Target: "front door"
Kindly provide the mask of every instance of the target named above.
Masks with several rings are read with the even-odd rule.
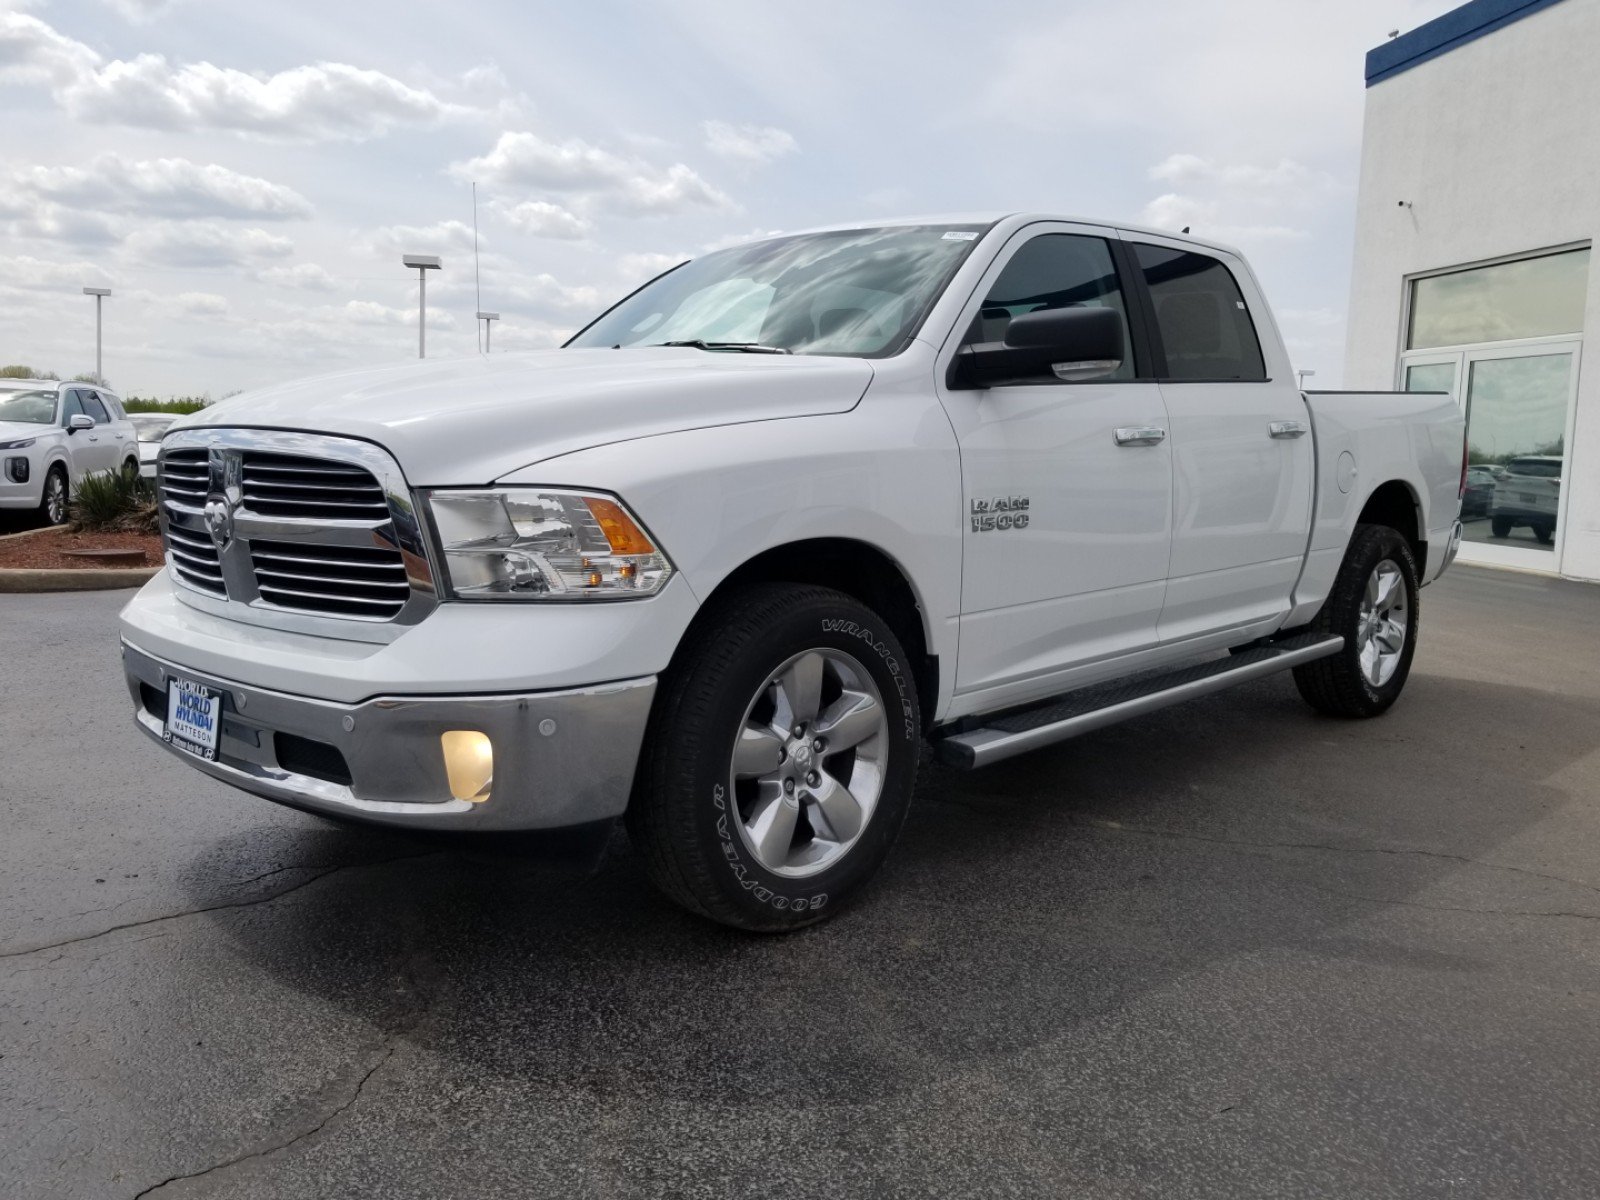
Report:
[[[976,706],[985,703],[1049,694],[1073,668],[1153,645],[1164,593],[1170,539],[1171,453],[1166,437],[1167,415],[1158,384],[1138,372],[1127,323],[1126,289],[1116,267],[1115,238],[1104,230],[1048,222],[1019,231],[988,271],[963,322],[963,343],[1000,341],[1012,317],[1043,309],[1072,306],[1110,307],[1122,315],[1127,352],[1116,371],[1090,382],[1033,382],[941,391],[959,441],[964,485],[963,597],[956,688]]]
[[[69,427],[72,417],[79,415],[89,416],[97,422],[95,427],[73,431],[68,429],[66,444],[71,463],[71,474],[74,484],[85,475],[110,469],[114,448],[109,439],[109,433],[96,417],[96,412],[103,412],[97,401],[93,412],[85,403],[83,393],[78,389],[70,389],[63,400],[61,419],[63,427]]]

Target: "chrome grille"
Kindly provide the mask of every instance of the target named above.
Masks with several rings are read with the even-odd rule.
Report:
[[[185,603],[249,623],[370,641],[390,641],[436,606],[428,554],[409,490],[393,458],[375,446],[352,439],[287,431],[207,427],[171,432],[164,441],[158,467],[161,521],[170,572]]]
[[[199,510],[203,508],[210,486],[209,452],[205,449],[170,449],[160,457],[160,489],[164,499]]]
[[[253,540],[251,544],[252,563],[261,598],[277,606],[342,616],[376,617],[388,620],[397,615],[410,596],[410,584],[400,552],[389,549]]]
[[[244,507],[263,515],[341,520],[361,519],[388,521],[390,514],[384,490],[371,473],[360,466],[300,456],[247,450],[242,453],[242,486]]]
[[[167,530],[167,552],[169,563],[184,581],[205,591],[225,597],[227,592],[223,577],[219,550],[205,533],[197,533],[169,524]],[[197,506],[204,504],[203,494]]]

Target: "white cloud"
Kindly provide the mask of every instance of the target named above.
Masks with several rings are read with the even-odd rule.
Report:
[[[458,220],[443,220],[427,226],[395,225],[380,227],[367,238],[368,246],[376,252],[436,254],[448,251],[472,252],[475,235],[471,226]]]
[[[791,134],[780,128],[750,124],[735,125],[719,120],[709,120],[702,123],[706,147],[713,153],[722,157],[754,165],[763,165],[785,155],[798,152],[799,146]]]
[[[141,54],[130,60],[106,60],[92,48],[63,35],[29,13],[0,12],[0,82],[41,83],[49,87],[56,102],[78,120],[178,131],[216,130],[286,140],[358,139],[376,136],[400,126],[425,126],[475,112],[378,71],[330,61],[257,74],[206,62],[173,64],[160,54]]]
[[[112,287],[113,279],[101,266],[85,261],[57,262],[21,255],[0,258],[0,283],[10,287],[47,290],[68,289],[74,290],[83,286]]]
[[[333,276],[322,266],[310,262],[284,266],[276,266],[265,269],[257,274],[257,280],[276,286],[311,291],[330,291],[336,289],[337,283]]]
[[[716,210],[735,208],[732,200],[682,162],[662,169],[633,158],[626,158],[577,138],[554,142],[531,132],[503,132],[487,154],[452,165],[449,170],[457,179],[575,194],[607,207],[641,215],[664,214],[699,208]]]
[[[214,293],[189,291],[178,294],[171,299],[172,304],[179,312],[191,316],[219,317],[231,315],[231,305],[225,297]]]
[[[490,210],[510,226],[533,236],[571,240],[587,237],[593,227],[588,220],[554,203],[532,200],[514,204],[498,200],[490,202]]]
[[[211,216],[277,219],[311,217],[312,206],[293,189],[213,164],[200,164],[178,157],[131,162],[112,151],[93,158],[87,166],[27,167],[13,173],[11,189],[76,208],[167,217]]]
[[[147,23],[164,15],[183,0],[103,0],[106,5],[128,21],[137,24]]]
[[[134,231],[124,243],[131,256],[148,263],[171,267],[213,267],[251,265],[262,260],[286,257],[293,253],[293,244],[289,239],[258,228],[234,228],[213,221],[158,222]]]

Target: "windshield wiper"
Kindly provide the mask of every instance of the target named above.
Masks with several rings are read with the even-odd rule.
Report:
[[[703,339],[684,339],[652,344],[656,346],[675,347],[687,347],[710,351],[727,351],[764,354],[791,354],[789,349],[752,342],[707,341]]]

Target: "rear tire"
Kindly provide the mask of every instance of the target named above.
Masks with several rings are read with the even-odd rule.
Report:
[[[1554,527],[1549,525],[1540,524],[1533,526],[1533,531],[1536,538],[1541,544],[1548,545],[1553,544],[1554,534]]]
[[[842,592],[808,585],[759,584],[718,600],[685,639],[658,693],[627,817],[627,828],[655,885],[688,910],[742,930],[774,932],[796,929],[830,916],[856,896],[888,855],[909,806],[919,755],[921,730],[916,683],[903,648],[882,618]]]
[[[1501,518],[1492,518],[1491,523],[1492,533],[1495,538],[1505,538],[1509,536],[1513,527],[1512,523],[1509,519]]]
[[[1309,628],[1318,633],[1343,636],[1346,644],[1337,654],[1294,668],[1293,675],[1300,694],[1313,708],[1330,715],[1353,718],[1375,717],[1388,709],[1403,690],[1414,654],[1419,619],[1416,559],[1407,540],[1393,528],[1377,525],[1358,525],[1327,601]]]
[[[42,489],[38,515],[43,523],[50,526],[60,525],[66,521],[68,506],[68,480],[64,469],[59,463],[52,466],[46,475]]]

